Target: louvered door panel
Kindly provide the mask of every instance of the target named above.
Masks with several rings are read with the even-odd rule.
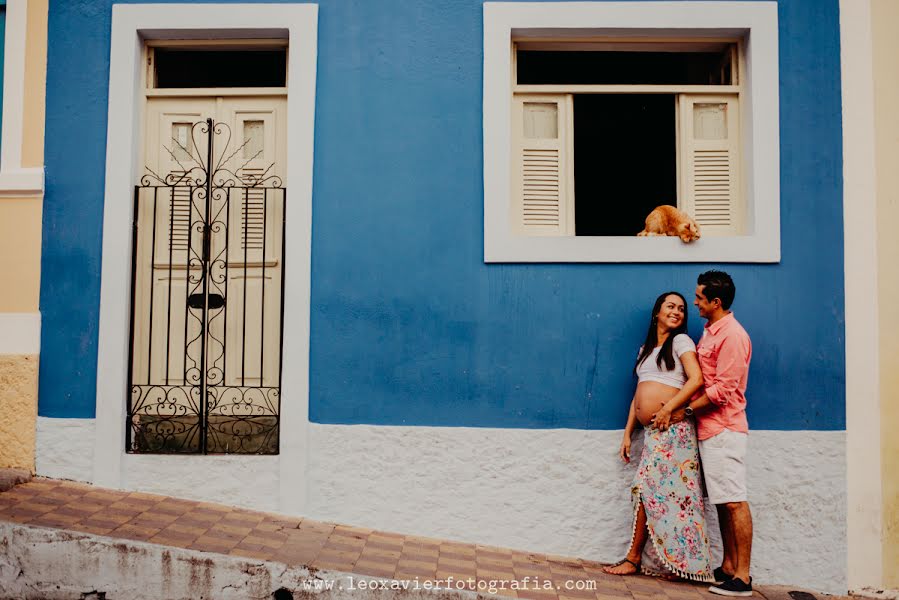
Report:
[[[263,237],[265,233],[264,220],[264,213],[266,206],[265,189],[254,189],[250,188],[241,200],[241,237],[240,246],[241,250],[261,251],[263,247]],[[245,185],[253,185],[249,182],[258,181],[263,172],[262,168],[247,168],[243,169],[242,176]]]
[[[199,214],[194,216],[191,204],[191,188],[179,186],[167,191],[171,194],[169,208],[170,228],[168,234],[170,238],[168,243],[174,253],[183,253],[177,258],[181,258],[187,249],[190,242],[190,223],[192,218],[198,218]],[[187,181],[184,170],[173,170],[170,177]]]
[[[679,115],[680,179],[680,207],[694,218],[701,227],[703,235],[739,235],[743,232],[744,214],[744,204],[740,187],[739,128],[738,102],[736,96],[716,96],[680,95],[678,110]]]
[[[574,232],[571,163],[571,97],[564,95],[521,95],[515,97],[513,149],[513,191],[512,214],[513,232],[523,235],[570,235]]]

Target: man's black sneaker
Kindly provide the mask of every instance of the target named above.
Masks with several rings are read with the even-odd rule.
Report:
[[[721,584],[733,578],[733,576],[725,572],[722,567],[714,568],[713,574],[714,582],[717,585]]]
[[[748,584],[738,578],[734,577],[718,585],[711,586],[709,589],[710,592],[720,595],[738,597],[745,597],[752,596],[752,577]]]

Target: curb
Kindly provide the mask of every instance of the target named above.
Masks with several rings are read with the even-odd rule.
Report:
[[[246,558],[177,548],[56,529],[0,522],[0,580],[5,581],[0,600],[66,600],[78,597],[87,599],[124,598],[131,600],[190,600],[203,599],[228,600],[267,599],[286,600],[315,598],[321,600],[487,600],[487,595],[460,589],[429,588],[412,581],[402,581]]]
[[[767,600],[841,600],[855,598],[854,596],[831,595],[793,586],[775,585],[765,585],[763,586],[754,586],[756,592],[762,596]]]

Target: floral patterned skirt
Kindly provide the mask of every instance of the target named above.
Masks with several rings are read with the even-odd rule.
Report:
[[[697,437],[693,420],[686,420],[670,426],[665,432],[654,428],[645,428],[642,456],[632,488],[632,500],[634,512],[634,528],[640,501],[645,508],[649,538],[660,562],[672,572],[684,578],[700,581],[712,581],[711,555],[705,520]]]

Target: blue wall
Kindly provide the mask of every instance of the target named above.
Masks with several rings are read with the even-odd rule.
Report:
[[[545,428],[620,429],[633,389],[632,360],[643,336],[654,296],[670,287],[691,296],[697,274],[711,265],[487,265],[483,264],[482,79],[482,9],[480,0],[321,0],[320,12],[313,207],[310,417],[314,422]],[[843,259],[838,0],[783,0],[779,3],[780,45],[782,262],[777,265],[726,265],[739,286],[734,310],[753,338],[754,351],[749,393],[749,423],[756,429],[844,429],[845,423]],[[66,0],[51,3],[42,298],[43,328],[39,412],[46,417],[94,417],[110,22],[110,2]],[[702,323],[691,309],[691,333],[698,337]]]

